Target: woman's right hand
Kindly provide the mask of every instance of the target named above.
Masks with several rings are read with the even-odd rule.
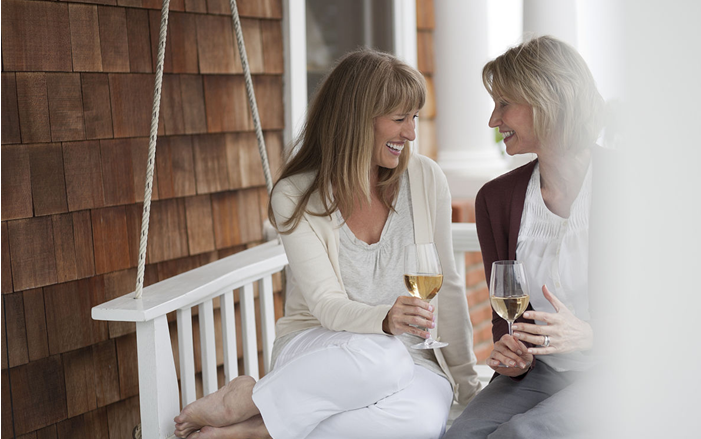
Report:
[[[431,328],[435,327],[433,312],[433,306],[422,300],[411,296],[401,296],[396,299],[394,304],[383,321],[383,331],[388,334],[399,335],[407,333],[427,339],[430,335],[428,331],[423,330],[422,328]],[[420,327],[411,326],[409,325],[416,325]]]
[[[494,348],[487,361],[488,365],[499,374],[511,377],[519,376],[526,373],[533,361],[533,355],[527,352],[527,348],[524,343],[512,336],[505,334],[501,339],[494,344]],[[505,364],[512,367],[499,367],[499,364]]]

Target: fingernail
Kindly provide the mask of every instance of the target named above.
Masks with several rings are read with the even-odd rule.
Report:
[[[429,311],[433,312],[431,311],[433,311],[433,306],[431,305],[429,305]]]
[[[534,352],[533,349],[529,348],[528,351],[529,353],[533,353]]]
[[[524,312],[524,317],[529,318],[530,318],[530,314],[531,313],[527,312],[525,314]]]
[[[518,325],[514,324],[513,326],[512,324],[512,329],[515,330],[520,329],[520,327]]]
[[[514,337],[518,337],[516,338],[520,337],[520,333],[516,332],[513,333]]]
[[[527,367],[526,366],[525,363],[520,363],[520,367],[523,368]]]
[[[433,320],[431,321],[435,322],[436,320],[436,316],[433,316]]]
[[[518,350],[517,353],[518,355],[522,355],[522,351],[520,350]]]
[[[510,361],[510,365],[513,366],[515,366],[516,363],[514,361]]]
[[[431,328],[435,328],[435,322],[436,321],[432,322],[431,327]]]

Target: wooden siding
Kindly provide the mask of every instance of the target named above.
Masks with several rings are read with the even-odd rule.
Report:
[[[2,439],[128,438],[139,419],[135,324],[92,321],[90,307],[133,290],[135,282],[161,7],[160,0],[2,0],[2,224]],[[246,97],[241,64],[234,38],[228,0],[171,0],[145,280],[148,285],[262,242],[263,204],[268,205]],[[281,0],[238,0],[238,4],[272,168],[277,171],[281,163],[283,130]]]

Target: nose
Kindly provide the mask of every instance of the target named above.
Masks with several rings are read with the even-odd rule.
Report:
[[[492,113],[489,120],[488,124],[490,128],[494,128],[499,126],[502,123],[501,118],[501,112],[496,108],[495,108]]]
[[[414,141],[416,136],[415,135],[415,123],[416,125],[415,119],[412,117],[403,123],[401,132],[401,136],[405,139],[409,141]]]

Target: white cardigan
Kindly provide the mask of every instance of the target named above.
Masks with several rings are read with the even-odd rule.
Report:
[[[284,316],[275,324],[278,338],[296,331],[321,326],[334,331],[383,334],[382,323],[392,305],[373,306],[350,300],[345,292],[338,260],[339,250],[339,231],[330,216],[316,216],[309,213],[323,211],[323,204],[318,192],[311,195],[306,211],[293,233],[281,235],[292,275],[287,278],[287,291]],[[455,268],[451,231],[451,200],[446,178],[436,163],[415,153],[410,160],[408,170],[413,208],[415,239],[417,243],[435,242],[444,273],[444,281],[441,291],[432,302],[435,309],[436,327],[431,331],[434,337],[449,343],[448,347],[434,350],[439,364],[453,386],[456,400],[463,405],[469,402],[481,387],[474,367],[476,360],[472,347],[472,332],[463,283]],[[290,218],[301,196],[316,176],[310,172],[286,178],[277,184],[270,199],[278,226]]]

